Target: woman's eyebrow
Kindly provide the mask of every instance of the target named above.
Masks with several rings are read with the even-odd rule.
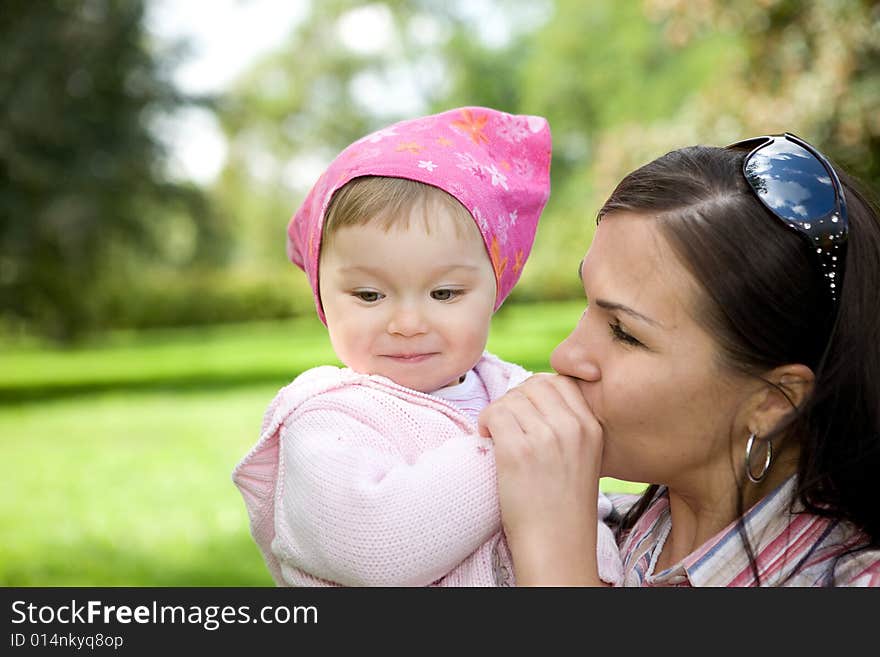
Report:
[[[613,311],[619,311],[653,326],[660,328],[664,328],[661,323],[625,305],[618,303],[602,299],[598,299],[593,302],[594,304],[606,310]]]
[[[606,310],[619,311],[631,316],[653,326],[660,328],[664,328],[661,323],[623,304],[618,303],[602,299],[598,299],[593,302],[598,306]],[[582,259],[578,266],[578,277],[583,284],[583,268],[584,260]]]

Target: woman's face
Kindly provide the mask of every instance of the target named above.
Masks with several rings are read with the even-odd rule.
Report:
[[[632,481],[667,484],[670,488],[704,490],[704,486],[728,485],[733,477],[731,439],[740,445],[748,434],[743,408],[748,394],[756,383],[721,366],[716,341],[692,318],[699,290],[696,281],[682,266],[650,217],[628,213],[613,213],[602,219],[580,271],[589,305],[574,330],[553,352],[550,363],[558,373],[584,379],[579,384],[586,399],[604,429],[603,475]],[[589,374],[590,365],[599,369],[599,379]]]

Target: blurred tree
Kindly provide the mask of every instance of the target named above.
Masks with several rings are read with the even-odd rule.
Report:
[[[222,121],[231,143],[228,165],[214,193],[240,218],[240,258],[291,273],[290,281],[302,282],[284,258],[283,226],[321,170],[340,148],[372,129],[407,116],[467,104],[487,104],[506,111],[547,116],[554,135],[553,188],[534,249],[513,298],[561,298],[580,294],[574,266],[591,238],[596,210],[625,173],[673,148],[695,143],[722,144],[763,132],[790,130],[810,139],[857,174],[877,186],[880,77],[878,3],[865,0],[824,0],[813,3],[779,0],[739,3],[728,0],[649,0],[618,2],[480,0],[356,2],[352,0],[317,2],[282,51],[267,58],[247,74],[222,106]]]
[[[736,3],[729,0],[702,0],[695,11],[694,4],[676,0],[647,0],[647,8],[665,27],[669,39],[682,45],[709,31],[741,34],[746,46],[746,55],[742,64],[723,88],[711,87],[706,91],[709,108],[723,95],[735,101],[722,105],[741,128],[742,135],[789,130],[797,133],[824,148],[843,165],[880,191],[880,3],[875,0],[824,0],[806,3],[793,0],[762,0],[756,3]]]
[[[0,11],[0,313],[7,319],[65,341],[111,320],[108,298],[124,291],[140,262],[165,258],[177,226],[194,221],[191,257],[218,258],[223,236],[214,235],[205,199],[197,189],[167,181],[164,171],[164,152],[150,130],[153,119],[183,103],[166,79],[166,71],[151,51],[143,29],[144,0],[5,0]]]
[[[875,194],[880,193],[880,4],[874,0],[822,0],[806,3],[795,0],[762,0],[750,4],[727,0],[644,0],[645,15],[663,32],[670,46],[686,51],[708,36],[717,39],[735,35],[742,45],[734,65],[711,77],[699,92],[688,99],[677,115],[648,123],[623,122],[601,134],[591,175],[599,187],[609,189],[626,172],[672,148],[693,143],[721,145],[753,135],[791,131],[815,144],[872,188]]]
[[[436,0],[390,0],[370,4],[353,0],[329,0],[312,4],[309,16],[295,29],[285,47],[256,64],[220,103],[219,116],[229,142],[227,164],[213,191],[222,206],[240,218],[237,260],[242,267],[289,269],[284,250],[284,225],[320,172],[343,147],[367,133],[389,123],[423,113],[447,109],[458,104],[488,104],[514,113],[520,97],[514,80],[519,61],[508,57],[512,47],[487,48],[478,27],[483,16],[472,13],[471,3]],[[537,29],[538,25],[522,25],[530,14],[517,2],[479,3],[500,9],[495,16],[504,33],[515,20],[514,36]]]
[[[703,86],[737,63],[740,45],[737,36],[707,32],[694,37],[686,49],[669,42],[663,25],[647,17],[641,2],[583,2],[579,0],[556,0],[549,20],[523,48],[525,56],[517,84],[522,90],[522,108],[548,117],[554,136],[553,190],[541,225],[535,251],[523,276],[523,293],[536,297],[572,297],[583,293],[575,270],[594,232],[596,211],[619,178],[597,176],[597,159],[606,135],[615,135],[617,126],[627,126],[629,140],[638,142],[644,126],[668,121],[677,125],[688,122],[682,111]],[[601,157],[630,162],[629,143],[610,144]],[[620,167],[613,169],[615,175],[627,172]]]

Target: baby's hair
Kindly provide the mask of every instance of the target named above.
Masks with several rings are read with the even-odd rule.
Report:
[[[394,226],[408,227],[411,216],[416,209],[421,209],[426,231],[430,233],[432,220],[432,209],[438,206],[446,208],[454,221],[457,237],[479,236],[474,220],[468,210],[454,197],[440,188],[411,179],[381,176],[364,176],[353,179],[336,191],[327,209],[321,243],[321,251],[330,243],[334,234],[341,228],[365,225],[374,221],[387,231]]]

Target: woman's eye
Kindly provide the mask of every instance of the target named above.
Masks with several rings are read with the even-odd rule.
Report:
[[[462,293],[462,290],[443,288],[445,289],[441,289],[435,290],[431,292],[431,297],[436,300],[441,301],[448,301],[458,296]]]
[[[619,322],[615,320],[615,321],[609,323],[609,325],[613,339],[635,346],[643,346],[641,342],[623,329]]]
[[[357,290],[351,294],[357,298],[367,303],[373,303],[381,299],[382,295],[377,292],[369,290]]]

